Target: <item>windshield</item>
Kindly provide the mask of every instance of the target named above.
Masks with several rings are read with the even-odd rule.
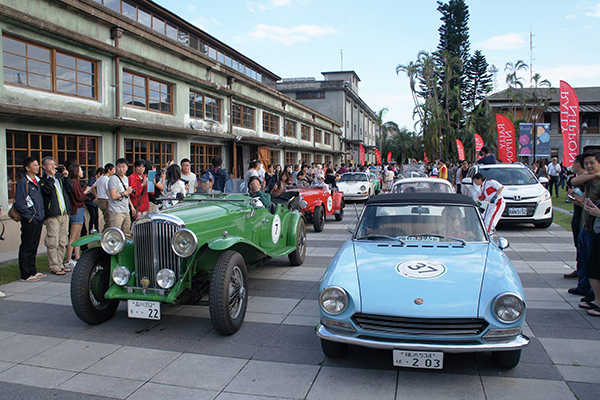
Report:
[[[341,182],[366,182],[367,178],[366,174],[362,173],[346,173],[341,176],[340,181]]]
[[[392,190],[394,194],[395,193],[453,193],[453,192],[450,186],[443,183],[437,182],[400,182],[395,184]]]
[[[225,184],[224,193],[228,194],[237,193],[241,193],[243,194],[248,193],[248,186],[245,180],[241,179],[229,179]]]
[[[366,207],[355,233],[355,240],[373,237],[395,237],[405,242],[414,241],[442,241],[460,239],[473,242],[486,240],[485,232],[479,218],[478,211],[475,206],[453,205],[433,205],[412,204],[408,205],[370,205]]]
[[[479,171],[484,175],[486,179],[493,179],[499,182],[503,185],[531,185],[539,183],[531,171],[526,168],[480,168]]]

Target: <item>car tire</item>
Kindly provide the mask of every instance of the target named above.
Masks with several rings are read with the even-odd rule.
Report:
[[[247,307],[248,299],[247,293],[248,281],[246,265],[244,260],[240,253],[229,250],[220,255],[215,264],[210,282],[209,303],[209,309],[213,325],[217,331],[223,335],[232,335],[240,328],[244,320]],[[232,300],[235,302],[231,305]]]
[[[492,352],[492,360],[497,367],[504,369],[511,369],[517,366],[520,360],[521,354],[521,349],[517,350]]]
[[[535,228],[541,229],[545,229],[549,228],[552,225],[553,221],[553,217],[552,217],[549,219],[538,223],[534,223]]]
[[[325,210],[320,206],[319,206],[315,208],[313,215],[313,224],[314,230],[315,232],[319,232],[323,231],[325,223],[326,215]]]
[[[348,346],[347,344],[340,343],[321,339],[321,345],[323,353],[329,358],[338,358],[342,357],[346,354]]]
[[[293,266],[297,266],[301,265],[304,261],[306,254],[306,228],[304,220],[300,219],[298,223],[297,230],[297,238],[296,249],[294,252],[290,253],[288,257],[291,265]]]
[[[335,220],[338,221],[342,221],[344,216],[344,212],[345,202],[342,200],[340,204],[340,210],[338,214],[335,214]]]
[[[118,308],[119,300],[109,300],[105,299],[104,295],[109,288],[111,283],[111,263],[110,256],[104,252],[102,248],[98,247],[87,250],[83,253],[72,273],[71,282],[71,302],[76,315],[83,321],[89,324],[94,325],[100,324],[112,318]]]

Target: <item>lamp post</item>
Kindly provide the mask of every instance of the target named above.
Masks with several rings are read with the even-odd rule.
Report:
[[[587,120],[584,120],[581,126],[579,137],[578,150],[580,155],[581,154],[583,153],[583,150],[581,146],[582,144],[582,135],[584,135],[587,133],[588,127]]]
[[[537,125],[538,116],[540,116],[536,113],[532,113],[533,127],[532,131],[533,149],[533,165],[537,160]]]
[[[442,158],[442,141],[444,137],[443,135],[439,135],[439,159],[441,162]]]

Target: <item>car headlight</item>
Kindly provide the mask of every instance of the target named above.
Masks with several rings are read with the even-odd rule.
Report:
[[[111,255],[116,255],[122,251],[125,245],[126,239],[124,233],[119,229],[115,227],[112,227],[105,230],[102,235],[101,242],[102,247],[105,252]]]
[[[197,248],[198,242],[196,235],[190,230],[184,228],[177,231],[173,237],[171,242],[171,246],[173,250],[178,256],[186,258],[192,255]]]
[[[156,279],[159,286],[164,289],[168,289],[172,287],[174,285],[175,281],[175,272],[169,269],[161,269],[157,274],[157,275]]]
[[[360,191],[366,191],[366,189],[367,189],[365,185],[363,185],[360,187]]]
[[[541,196],[540,201],[546,201],[551,199],[551,196],[549,192],[548,191],[544,191],[546,192]]]
[[[335,286],[334,286],[323,289],[319,296],[319,303],[322,309],[327,313],[331,315],[338,315],[345,311],[347,307],[348,303],[348,298],[346,292],[342,288]]]
[[[497,297],[494,303],[493,309],[496,316],[499,320],[505,323],[511,323],[516,321],[522,317],[525,310],[525,305],[523,301],[520,297],[516,295],[511,293],[506,293],[508,294],[503,294]]]
[[[129,280],[131,275],[131,273],[128,268],[127,268],[123,266],[118,266],[113,270],[112,274],[112,278],[115,283],[116,284],[120,286],[125,286]]]

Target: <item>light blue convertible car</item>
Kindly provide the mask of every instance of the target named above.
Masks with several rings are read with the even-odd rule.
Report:
[[[505,238],[488,237],[475,203],[469,196],[450,194],[387,194],[373,197],[367,202],[351,239],[339,250],[322,278],[319,299],[321,319],[315,331],[321,339],[323,352],[330,358],[344,356],[348,345],[392,350],[393,365],[406,367],[442,369],[445,353],[492,352],[492,360],[501,368],[513,368],[519,363],[522,348],[530,342],[522,332],[525,318],[525,299],[520,279],[503,250],[509,245]]]

